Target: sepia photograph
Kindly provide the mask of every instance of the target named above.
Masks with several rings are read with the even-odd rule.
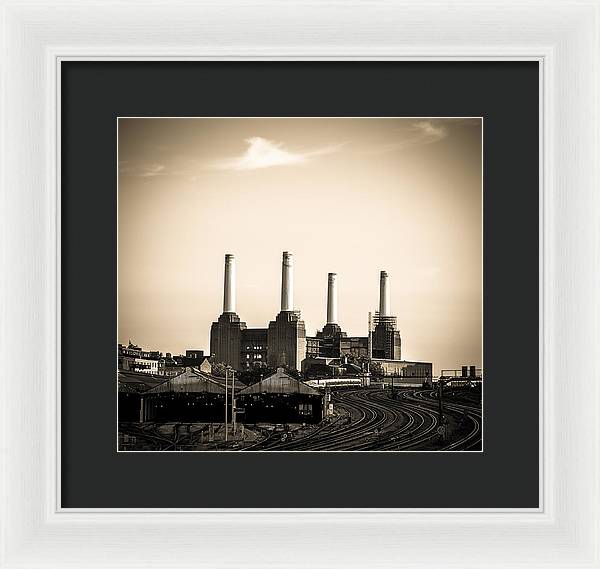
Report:
[[[483,451],[483,119],[479,117],[119,117],[117,121],[118,293],[117,344],[117,451],[122,452],[479,452]]]

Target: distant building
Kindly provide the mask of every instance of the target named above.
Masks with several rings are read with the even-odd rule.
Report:
[[[318,356],[313,356],[309,357],[307,356],[302,362],[301,372],[305,378],[322,377],[333,377],[335,374],[335,369],[340,367],[340,362],[339,358],[330,358]]]
[[[142,350],[139,346],[135,345],[130,342],[126,348],[123,344],[118,344],[118,369],[126,371],[130,371],[158,375],[159,371],[159,361],[163,355],[156,351],[148,351]]]
[[[235,287],[236,283],[235,258],[229,254],[225,256],[224,293],[223,312],[211,326],[210,343],[211,355],[215,362],[222,362],[238,370],[248,369],[254,362],[263,362],[273,367],[284,366],[299,370],[306,353],[306,337],[304,323],[301,319],[299,311],[293,310],[293,272],[292,255],[284,251],[282,266],[282,287],[281,310],[274,321],[270,322],[268,328],[249,329],[236,313]]]
[[[290,253],[284,251],[282,265],[281,310],[267,328],[249,329],[236,313],[235,288],[236,284],[235,257],[228,253],[225,258],[223,314],[211,325],[210,350],[213,362],[221,362],[241,371],[261,362],[272,368],[285,367],[307,373],[336,375],[338,366],[351,375],[355,372],[345,365],[349,362],[358,366],[359,373],[368,373],[366,362],[372,359],[390,362],[395,361],[403,369],[401,337],[396,318],[391,313],[389,279],[387,271],[380,271],[379,310],[375,312],[374,322],[369,324],[369,336],[348,336],[338,323],[337,274],[329,272],[327,282],[327,318],[325,326],[313,336],[306,336],[305,325],[298,310],[293,309],[293,261]],[[392,364],[386,364],[387,370]]]
[[[204,355],[204,350],[186,350],[186,354],[183,358],[183,367],[192,367],[198,369],[203,372],[208,374],[212,373],[212,365],[209,356]]]
[[[369,358],[369,337],[342,337],[340,340],[340,356],[350,356],[356,359]]]
[[[268,365],[272,367],[283,366],[300,371],[302,361],[305,357],[306,353],[306,339],[305,326],[302,320],[299,312],[282,310],[277,316],[275,320],[269,323],[267,338],[268,338],[268,348],[267,359]]]
[[[352,377],[361,377],[369,374],[369,365],[367,361],[356,363],[352,362],[348,356],[343,356],[340,358],[314,357],[308,357],[303,360],[302,365],[302,374],[306,379],[321,378]]]
[[[240,368],[246,368],[250,367],[257,362],[266,364],[268,351],[268,329],[248,328],[243,331],[240,352],[241,350]]]
[[[417,362],[397,360],[379,359],[372,359],[372,366],[381,366],[385,378],[393,376],[400,378],[424,380],[418,382],[421,383],[424,381],[431,382],[433,371],[433,364],[428,362]]]
[[[316,336],[306,338],[307,346],[306,357],[311,359],[318,358],[341,358],[349,356],[355,359],[369,358],[369,337],[348,337],[338,323],[337,278],[337,273],[328,273],[327,302],[327,321],[321,332],[317,331]]]
[[[396,330],[396,317],[379,317],[376,313],[375,320],[375,327],[372,333],[372,357],[386,359],[401,359],[401,339],[400,332]]]
[[[322,342],[320,338],[316,337],[312,337],[306,336],[306,358],[315,358],[319,357],[322,352],[321,346]]]
[[[238,314],[225,312],[219,316],[217,322],[212,323],[210,337],[210,345],[211,355],[214,356],[215,360],[229,365],[236,369],[241,369],[241,358],[242,334],[246,327],[246,323],[241,321]]]
[[[164,357],[159,360],[159,375],[167,377],[172,377],[182,372],[185,368],[183,362],[184,357],[180,355],[173,356],[171,353],[167,352]]]
[[[391,315],[390,300],[390,292],[387,271],[381,271],[380,276],[380,297],[379,310],[375,316],[375,325],[372,335],[372,358],[379,358],[401,360],[401,340],[400,333],[397,329],[397,324],[396,317]]]

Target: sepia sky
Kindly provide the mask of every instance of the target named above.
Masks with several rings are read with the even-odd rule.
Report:
[[[482,258],[481,119],[441,119],[421,118],[375,119],[119,119],[119,123],[118,228],[118,342],[132,341],[146,348],[181,354],[185,349],[209,349],[209,328],[222,310],[224,254],[234,253],[237,261],[237,313],[249,327],[266,327],[279,311],[282,251],[294,254],[294,307],[300,310],[309,336],[325,325],[327,272],[338,272],[339,324],[350,335],[367,335],[368,312],[378,309],[379,270],[389,271],[392,309],[402,335],[402,359],[434,362],[434,374],[466,364],[482,365]]]

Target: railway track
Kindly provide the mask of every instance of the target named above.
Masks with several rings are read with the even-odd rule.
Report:
[[[449,401],[447,396],[443,403],[444,412],[449,412],[459,414],[462,419],[466,419],[470,424],[470,430],[468,434],[453,442],[444,446],[439,450],[480,450],[482,445],[481,435],[482,431],[482,409],[480,405],[475,405],[470,401],[461,400],[457,401],[450,399]],[[434,405],[437,409],[438,404],[437,393],[436,391],[429,390],[416,392],[408,396],[425,404]]]
[[[335,393],[333,399],[336,408],[352,419],[349,425],[341,420],[318,428],[308,435],[288,442],[272,441],[260,450],[336,451],[419,450],[426,444],[428,450],[478,450],[481,446],[481,408],[469,403],[444,400],[444,413],[458,423],[468,420],[469,428],[467,433],[444,444],[437,430],[439,426],[437,394],[430,390],[398,390],[398,399],[391,398],[389,391],[377,389],[358,389]]]
[[[480,450],[482,442],[482,411],[480,402],[469,393],[447,393],[444,398],[443,407],[447,426],[451,425],[449,440],[442,440],[439,427],[437,391],[428,389],[398,389],[394,398],[388,389],[362,388],[333,392],[332,397],[337,414],[333,419],[323,422],[308,432],[282,440],[274,430],[258,429],[265,436],[260,440],[237,450],[246,451],[407,451],[422,450],[465,451]],[[121,432],[138,437],[152,445],[154,450],[165,451],[191,449],[198,444],[207,427],[182,432],[180,424],[174,423],[170,434],[163,427],[160,431],[156,425],[122,425]]]

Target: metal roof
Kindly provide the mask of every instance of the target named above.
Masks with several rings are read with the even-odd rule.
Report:
[[[145,392],[157,386],[166,381],[166,377],[139,372],[118,370],[118,387],[120,392],[139,393]]]
[[[225,394],[225,379],[213,376],[191,367],[187,367],[184,372],[176,376],[169,378],[159,385],[149,390],[148,393],[180,393],[187,392]],[[236,382],[236,391],[244,387],[246,385]],[[228,393],[231,389],[231,377],[228,382]]]
[[[294,378],[285,372],[282,368],[278,368],[276,372],[270,376],[240,391],[239,395],[245,395],[266,393],[277,394],[294,394],[321,395],[319,391]]]

